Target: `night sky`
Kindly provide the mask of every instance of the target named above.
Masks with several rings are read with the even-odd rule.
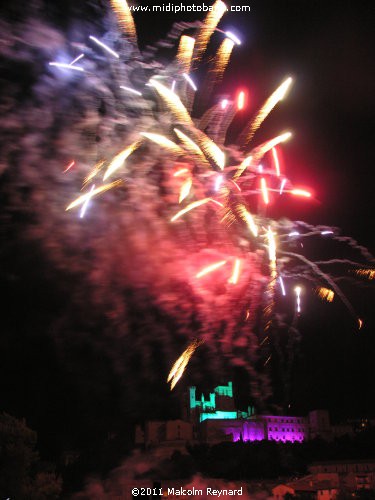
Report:
[[[258,138],[265,139],[284,130],[293,130],[293,139],[283,149],[283,160],[289,177],[298,185],[309,187],[314,193],[314,201],[308,202],[299,200],[277,205],[272,215],[335,226],[375,252],[373,216],[375,211],[373,133],[374,94],[372,2],[304,0],[250,1],[251,13],[228,14],[221,23],[221,28],[233,30],[244,42],[235,51],[220,90],[223,95],[245,88],[249,96],[248,109],[253,113],[286,76],[293,75],[295,82],[288,96],[267,120]],[[138,384],[129,378],[125,384],[136,386],[129,393],[142,389],[145,407],[129,408],[130,403],[123,400],[123,381],[112,365],[112,359],[104,349],[101,353],[100,337],[105,321],[95,314],[87,321],[90,310],[70,308],[69,335],[62,340],[59,336],[67,313],[65,306],[67,295],[77,295],[78,280],[68,278],[47,259],[38,242],[28,242],[25,229],[36,223],[25,209],[9,217],[5,209],[3,217],[5,243],[1,256],[3,287],[3,312],[0,348],[0,377],[1,409],[19,417],[24,417],[39,434],[41,442],[50,453],[89,442],[93,433],[121,427],[122,422],[133,422],[153,405],[156,417],[175,416],[178,406],[178,396],[170,397],[161,380],[168,365],[161,365],[162,376],[156,373],[149,386],[145,378]],[[352,319],[339,304],[323,304],[312,296],[304,299],[304,312],[299,325],[301,340],[295,347],[289,412],[303,413],[316,408],[328,408],[335,420],[351,416],[375,415],[375,394],[371,387],[375,376],[374,351],[375,347],[374,292],[365,282],[366,288],[349,292],[350,298],[366,325],[358,332]],[[174,21],[200,19],[197,14],[137,14],[135,18],[142,47],[164,36]],[[97,12],[92,3],[79,7],[72,2],[53,3],[38,11],[52,25],[67,33],[70,17],[79,15],[77,9],[93,23]],[[136,298],[129,290],[129,315],[131,319],[142,313],[139,303],[148,296]],[[273,368],[275,403],[279,405],[283,389],[276,361]],[[225,381],[221,372],[210,372],[205,388]],[[240,402],[244,402],[246,391],[240,372],[233,374],[238,385]],[[150,313],[157,324],[170,328],[171,322],[156,310]],[[12,19],[21,18],[22,3],[13,2],[12,11],[5,14]],[[185,374],[179,394],[193,381],[201,380],[190,373]],[[205,355],[204,351],[191,365],[191,371],[199,370]],[[235,137],[245,120],[231,128],[230,135]],[[2,200],[7,199],[7,180],[1,184]],[[159,356],[157,343],[149,349],[155,359]],[[86,336],[82,343],[76,340],[75,333]],[[185,343],[177,341],[176,352],[180,352]],[[134,358],[134,378],[138,376]],[[164,329],[158,325],[155,336]],[[23,78],[15,72],[11,78]]]

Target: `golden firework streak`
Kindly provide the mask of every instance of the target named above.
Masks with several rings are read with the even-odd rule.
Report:
[[[136,29],[133,17],[128,4],[126,0],[110,0],[112,8],[116,14],[119,22],[120,26],[127,35],[131,38],[133,42],[137,45],[137,36]]]
[[[84,203],[89,197],[90,199],[94,196],[109,190],[122,184],[123,180],[117,180],[109,184],[103,185],[83,195],[82,195],[72,202],[65,210],[66,211],[70,210],[75,207],[79,205]]]
[[[277,88],[267,100],[259,111],[255,118],[251,123],[249,127],[249,131],[246,136],[245,144],[249,143],[256,131],[272,110],[276,106],[279,101],[283,99],[286,93],[292,82],[292,78],[289,77]]]
[[[182,354],[176,361],[173,365],[171,370],[168,376],[167,381],[168,383],[171,382],[170,390],[172,390],[180,379],[183,374],[188,363],[195,351],[204,341],[202,340],[195,339]]]
[[[216,27],[227,9],[226,5],[220,0],[216,0],[212,7],[212,10],[208,13],[198,34],[196,44],[196,57],[198,61],[201,58]]]
[[[164,136],[159,134],[142,132],[141,135],[145,137],[151,141],[165,148],[178,154],[184,153],[183,152],[183,150],[175,143]]]
[[[111,175],[120,168],[122,167],[125,161],[130,155],[134,150],[138,148],[141,142],[140,141],[136,141],[118,154],[114,157],[107,169],[104,175],[103,180],[105,181]]]
[[[164,101],[170,110],[178,120],[189,125],[193,125],[193,123],[189,113],[178,96],[170,89],[166,87],[162,84],[154,79],[151,79],[149,85],[155,88],[155,89]]]
[[[224,72],[227,66],[233,49],[235,44],[231,39],[225,38],[221,44],[215,57],[214,64],[213,72],[218,83],[221,80]]]
[[[194,38],[185,35],[181,35],[180,41],[176,58],[183,72],[188,73],[190,72],[195,42]]]

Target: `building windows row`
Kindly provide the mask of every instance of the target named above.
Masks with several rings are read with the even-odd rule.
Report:
[[[303,440],[303,438],[301,437],[295,437],[291,439],[286,439],[286,437],[285,435],[281,436],[276,435],[278,436],[269,435],[269,439],[277,441],[281,441],[285,442],[287,440],[292,442],[296,442],[297,441],[302,442]]]
[[[302,418],[285,419],[283,418],[269,418],[268,420],[269,422],[282,423],[301,424],[305,423],[304,422]]]
[[[302,428],[283,428],[273,427],[275,428],[269,427],[269,431],[273,431],[290,432],[300,432],[300,433],[304,431],[304,429]]]

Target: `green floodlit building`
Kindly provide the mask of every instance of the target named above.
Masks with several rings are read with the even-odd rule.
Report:
[[[235,408],[233,396],[233,385],[230,380],[227,385],[220,385],[214,388],[214,392],[210,393],[207,401],[202,393],[201,399],[196,399],[196,386],[189,387],[189,413],[191,418],[201,422],[208,419],[222,420],[229,419],[246,419],[254,415],[254,409],[249,406],[247,412],[236,410]]]

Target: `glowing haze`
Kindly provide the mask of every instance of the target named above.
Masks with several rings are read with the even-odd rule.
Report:
[[[225,100],[218,97],[211,107],[198,116],[193,113],[195,94],[205,95],[193,70],[205,54],[209,42],[217,45],[216,76],[219,81],[231,55],[241,48],[235,38],[216,29],[227,7],[220,0],[215,3],[216,9],[199,25],[176,24],[172,34],[178,45],[177,58],[163,65],[157,58],[157,45],[139,53],[134,22],[125,0],[111,0],[113,11],[108,16],[111,37],[83,31],[76,51],[73,39],[68,43],[60,33],[45,31],[25,46],[25,61],[40,54],[36,68],[43,67],[30,91],[32,98],[5,108],[1,128],[17,137],[17,160],[15,165],[14,143],[5,144],[4,156],[8,171],[6,189],[9,194],[9,211],[27,214],[22,221],[23,238],[37,245],[49,267],[65,282],[61,311],[51,328],[63,362],[79,373],[82,368],[69,349],[95,350],[111,359],[110,368],[120,381],[121,394],[134,412],[144,403],[139,386],[160,396],[167,377],[173,386],[188,376],[198,381],[237,366],[248,372],[252,394],[264,406],[271,393],[269,384],[270,344],[279,330],[293,320],[296,306],[302,315],[309,288],[330,307],[330,299],[343,304],[356,332],[363,324],[331,273],[328,260],[306,258],[290,233],[298,230],[300,239],[315,238],[341,243],[336,229],[285,220],[281,212],[273,219],[268,215],[280,197],[297,199],[298,203],[309,203],[312,198],[310,191],[299,189],[280,167],[278,153],[292,135],[286,131],[261,143],[256,132],[287,93],[292,81],[288,77],[276,90],[264,89],[265,101],[247,127],[245,141],[229,145],[225,134],[232,121],[248,113],[245,90],[234,88]],[[358,262],[350,261],[351,279],[373,279],[372,256],[350,239],[350,245],[358,251]],[[56,66],[61,51],[70,46],[69,62],[79,58],[79,65]],[[282,320],[278,312],[278,299],[283,296],[290,312]],[[4,57],[11,59],[21,57],[10,44]],[[26,138],[22,132],[25,119],[30,132]],[[184,75],[189,76],[198,88],[196,93]],[[36,112],[43,112],[44,119],[35,119]]]

